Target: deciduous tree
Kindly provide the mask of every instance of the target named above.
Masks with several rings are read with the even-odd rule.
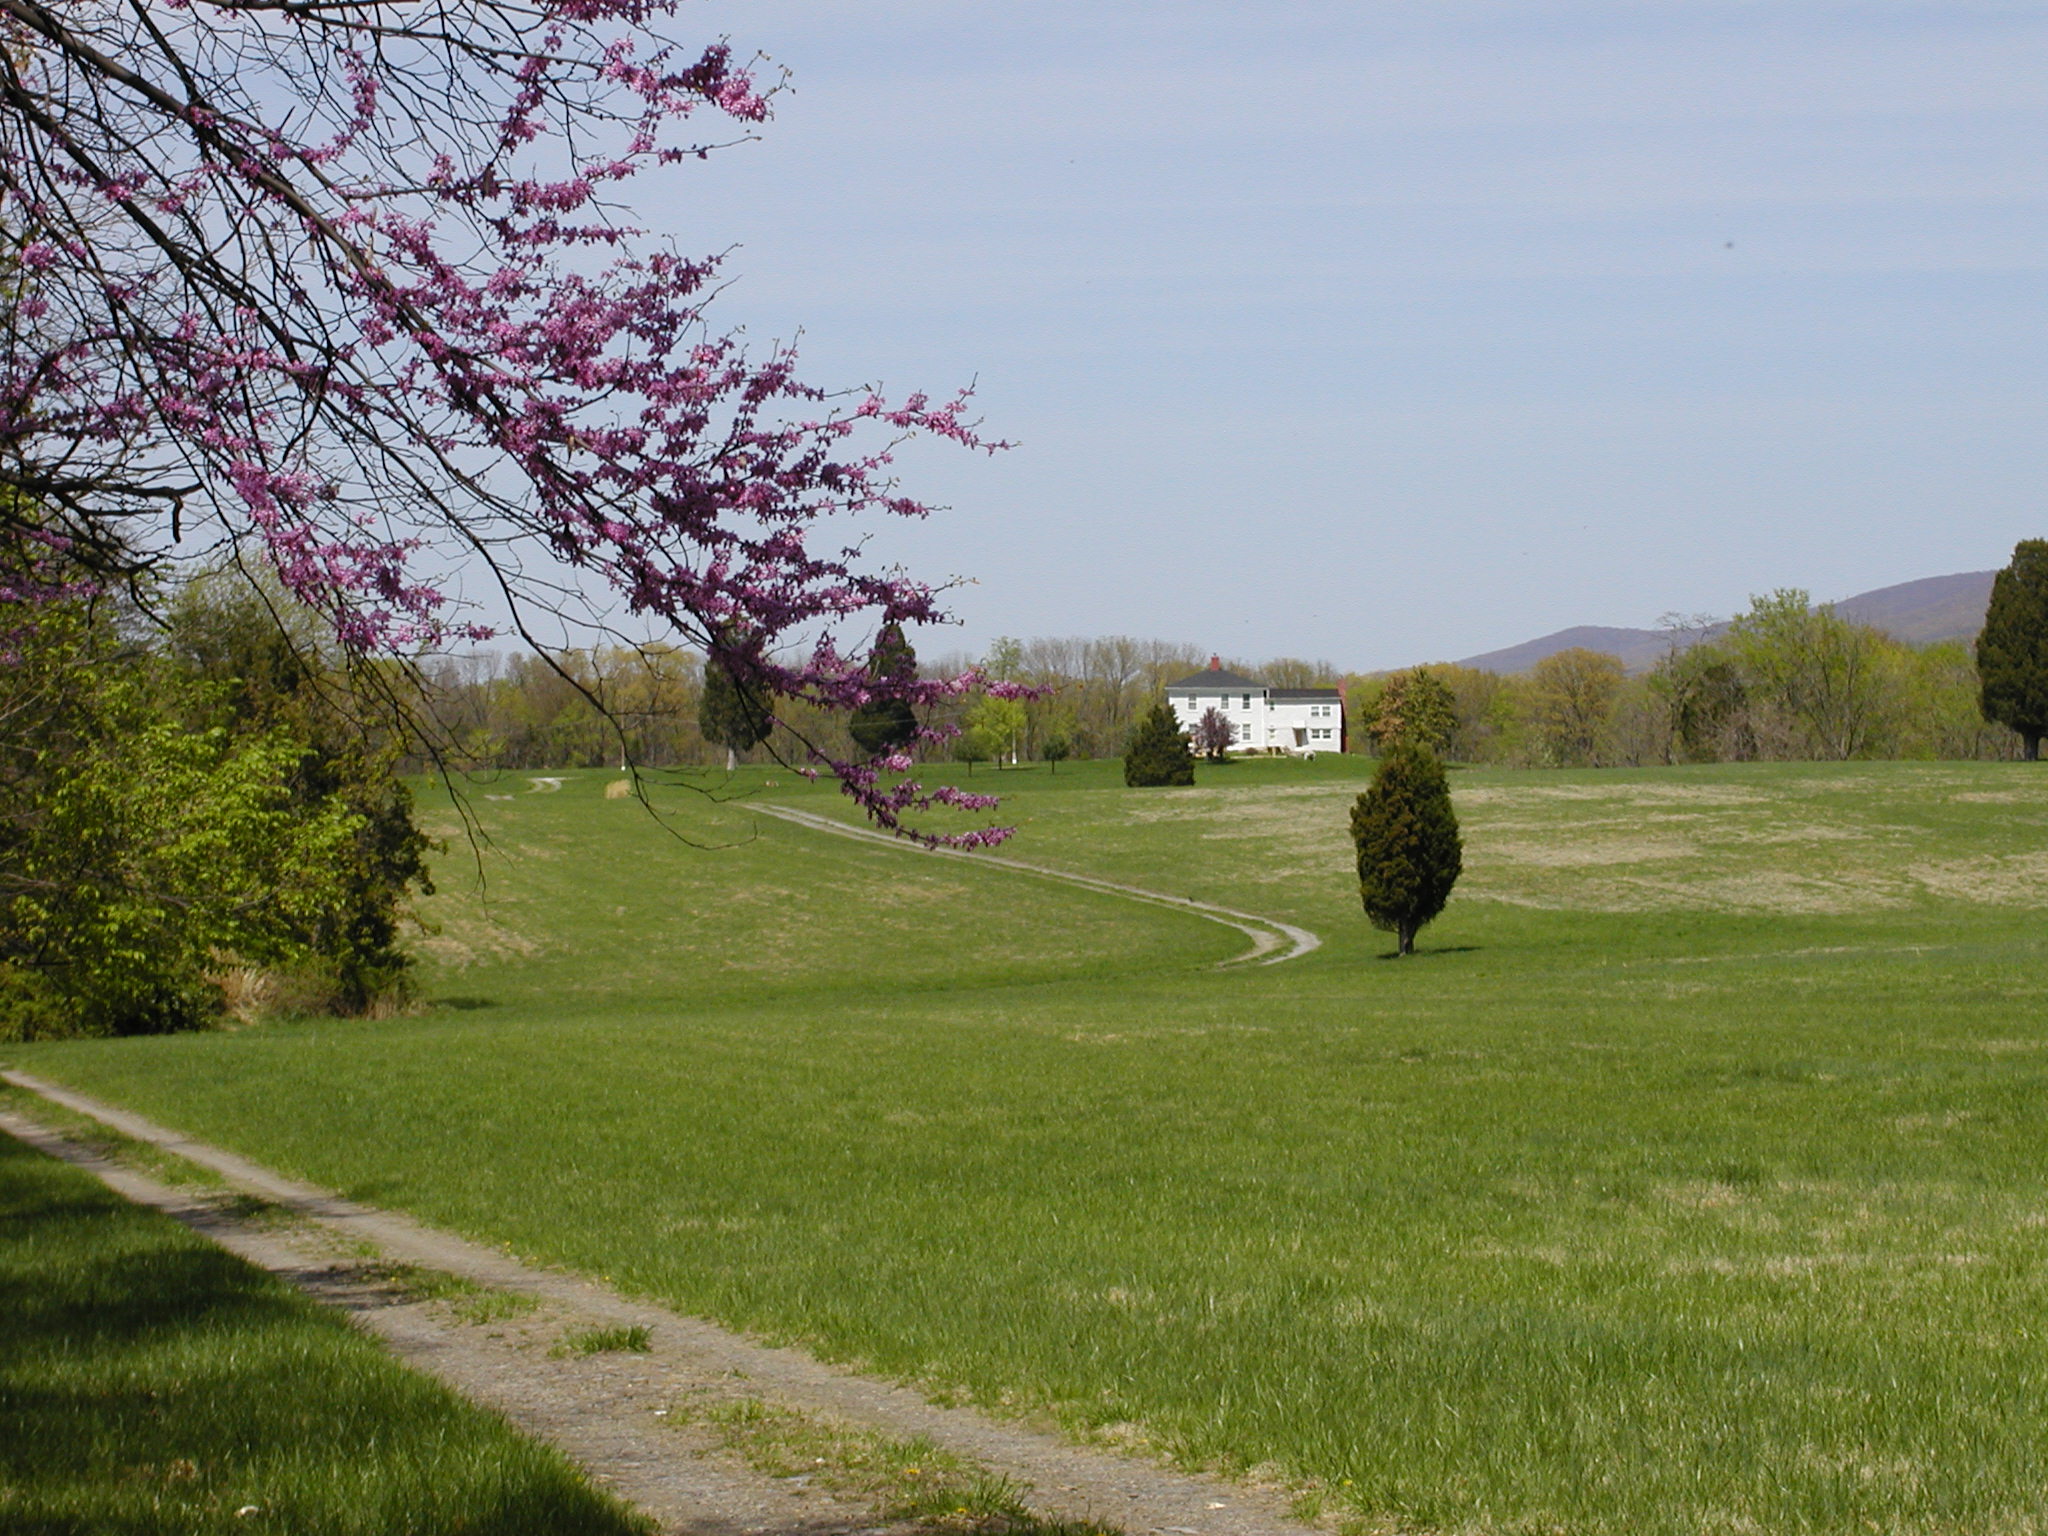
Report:
[[[1589,765],[1598,762],[1604,734],[1625,672],[1620,660],[1612,655],[1574,646],[1541,659],[1532,672],[1532,701],[1537,731],[1552,763],[1569,766]]]
[[[1383,751],[1395,744],[1408,743],[1440,756],[1447,750],[1457,723],[1454,698],[1450,688],[1427,668],[1419,667],[1389,674],[1379,694],[1377,712],[1369,728],[1377,750]]]
[[[924,514],[891,480],[891,447],[913,433],[978,444],[964,400],[830,393],[802,381],[787,347],[750,354],[706,313],[722,261],[680,254],[634,228],[623,210],[627,184],[649,172],[664,179],[766,120],[772,94],[721,44],[685,52],[666,37],[673,5],[647,0],[331,0],[311,5],[209,0],[88,6],[0,2],[0,178],[13,309],[0,337],[0,479],[26,494],[0,509],[0,538],[16,553],[4,598],[58,596],[84,582],[117,583],[195,544],[226,544],[260,559],[356,653],[397,652],[483,632],[432,570],[462,568],[530,644],[538,616],[607,625],[615,611],[705,651],[723,648],[724,666],[752,697],[846,710],[876,694],[863,657],[835,638],[843,627],[926,623],[942,617],[933,588],[863,562],[844,535],[815,539],[820,521],[857,513]],[[882,788],[874,764],[838,763],[843,787],[886,827],[929,799],[909,780]],[[906,677],[886,689],[916,707],[958,693],[959,681]]]
[[[1190,737],[1191,747],[1212,762],[1221,763],[1236,738],[1235,726],[1219,710],[1212,706],[1202,712]]]
[[[1885,710],[1893,694],[1889,669],[1891,642],[1876,629],[1841,618],[1830,603],[1814,608],[1804,590],[1782,589],[1752,599],[1751,608],[1732,623],[1728,641],[1739,660],[1750,700],[1773,709],[1797,738],[1782,755],[1846,760],[1862,754],[1881,730]]]

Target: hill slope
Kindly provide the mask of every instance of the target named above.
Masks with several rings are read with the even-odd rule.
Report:
[[[1842,600],[1834,605],[1842,616],[1880,629],[1909,644],[1929,644],[1940,640],[1972,638],[1982,626],[1994,572],[1982,571],[1930,577],[1877,589]],[[1547,656],[1575,646],[1617,655],[1631,673],[1652,668],[1670,647],[1671,637],[1662,630],[1603,626],[1577,626],[1519,644],[1466,658],[1456,664],[1501,673],[1527,672]],[[1707,638],[1718,637],[1727,628],[1724,624],[1707,631]]]

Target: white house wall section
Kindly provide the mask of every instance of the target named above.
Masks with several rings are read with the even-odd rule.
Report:
[[[1207,710],[1216,709],[1232,726],[1234,738],[1231,751],[1247,753],[1283,752],[1294,756],[1345,750],[1344,700],[1338,688],[1276,689],[1224,669],[1213,657],[1210,668],[1168,686],[1166,693],[1181,730],[1191,732]]]

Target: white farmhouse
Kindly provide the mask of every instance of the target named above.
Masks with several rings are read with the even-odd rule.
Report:
[[[1235,735],[1233,752],[1280,752],[1295,755],[1345,750],[1344,703],[1341,688],[1272,688],[1222,668],[1218,657],[1212,656],[1208,668],[1167,686],[1166,695],[1181,729],[1190,733],[1207,709],[1216,708],[1232,725]]]

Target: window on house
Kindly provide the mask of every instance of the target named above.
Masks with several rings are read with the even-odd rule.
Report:
[[[1241,706],[1243,709],[1250,710],[1252,701],[1250,695],[1243,695]]]

